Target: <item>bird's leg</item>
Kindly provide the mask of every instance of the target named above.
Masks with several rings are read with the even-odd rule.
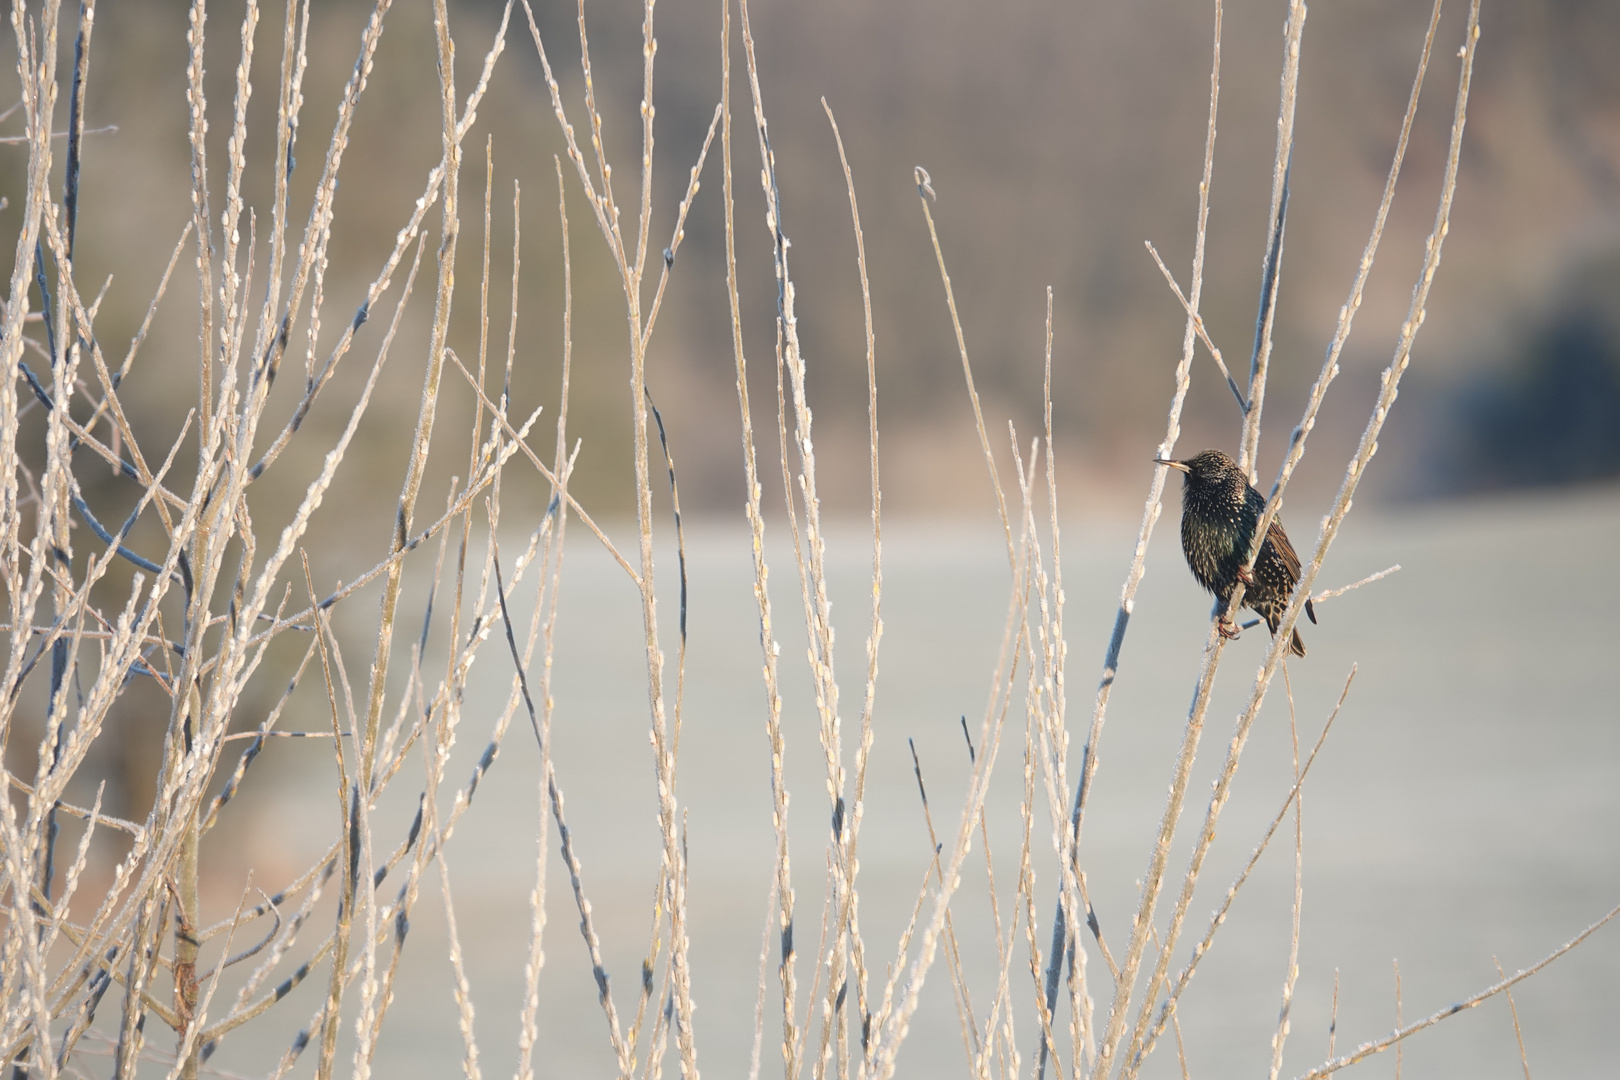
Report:
[[[1255,580],[1250,569],[1240,565],[1236,572],[1237,579],[1247,587],[1252,588],[1255,584]]]
[[[1240,629],[1235,622],[1223,613],[1219,618],[1217,624],[1217,629],[1222,638],[1229,640],[1236,640],[1240,635]]]

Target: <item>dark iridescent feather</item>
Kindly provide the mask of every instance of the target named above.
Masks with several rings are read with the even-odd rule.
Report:
[[[1183,461],[1158,460],[1185,473],[1181,535],[1184,554],[1196,580],[1215,596],[1223,612],[1237,586],[1266,498],[1250,484],[1241,469],[1226,454],[1212,448]],[[1243,606],[1258,612],[1274,636],[1300,574],[1300,560],[1289,541],[1279,517],[1272,518],[1252,571],[1252,581],[1246,585]],[[1290,652],[1303,658],[1306,650],[1296,628],[1290,642]],[[1311,602],[1307,600],[1304,610],[1313,623],[1317,622]]]

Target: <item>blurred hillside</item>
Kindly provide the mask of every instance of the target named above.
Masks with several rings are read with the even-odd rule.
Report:
[[[912,177],[924,165],[940,198],[934,207],[994,440],[1012,418],[1025,439],[1039,428],[1045,286],[1056,291],[1055,413],[1070,505],[1136,497],[1159,437],[1184,317],[1142,246],[1151,239],[1183,283],[1188,277],[1208,98],[1212,4],[1185,0],[1105,4],[907,0],[792,4],[759,0],[751,7],[796,279],[826,500],[836,510],[865,505],[865,351],[847,193],[820,97],[838,114],[861,202],[876,314],[887,507],[913,513],[982,509],[985,494],[956,349]],[[1488,2],[1452,235],[1416,357],[1413,393],[1397,408],[1370,483],[1375,494],[1433,494],[1488,486],[1460,463],[1501,445],[1522,468],[1496,479],[1516,484],[1620,474],[1616,277],[1582,273],[1620,258],[1620,5],[1594,0]],[[1420,46],[1428,5],[1380,1],[1313,6],[1305,30],[1293,189],[1261,474],[1269,473],[1313,377],[1371,224]],[[190,212],[185,97],[186,5],[151,1],[102,5],[92,43],[87,127],[118,129],[88,139],[75,270],[89,297],[110,277],[97,334],[116,360],[135,331]],[[522,278],[513,393],[516,413],[556,403],[560,365],[561,265],[554,156],[564,149],[521,9],[468,147],[494,143],[490,365],[504,363],[510,296],[513,181],[522,183]],[[344,164],[315,365],[329,352],[441,154],[430,5],[394,4]],[[650,352],[650,387],[667,421],[688,509],[732,514],[742,501],[716,139]],[[1270,188],[1284,4],[1240,0],[1225,6],[1219,128],[1203,310],[1214,338],[1240,364],[1250,348]],[[1442,171],[1464,8],[1447,11],[1401,187],[1357,331],[1298,482],[1335,484],[1406,310]],[[584,439],[575,489],[591,508],[628,510],[630,455],[624,329],[615,279],[576,179],[565,161],[573,249],[576,349],[570,431]],[[719,5],[658,5],[656,261],[719,95]],[[335,495],[352,508],[391,507],[415,410],[430,310],[418,303],[404,328],[361,449]],[[177,432],[195,396],[195,257],[187,249],[124,398],[140,429]],[[740,275],[759,423],[768,417],[775,294],[745,82],[734,82]],[[337,0],[314,5],[291,216],[302,221],[369,4]],[[586,5],[597,91],[622,192],[629,192],[639,147],[641,4],[617,0]],[[267,233],[283,8],[269,7],[259,27],[249,119],[248,197]],[[219,220],[242,7],[209,6],[209,153]],[[1231,443],[1236,411],[1206,355],[1199,355],[1182,447]],[[577,125],[582,84],[574,7],[542,2],[535,14]],[[1571,474],[1522,449],[1573,426],[1612,434],[1595,467]],[[16,235],[24,150],[0,146],[0,230]],[[501,11],[493,0],[453,5],[458,41],[490,40]],[[308,423],[339,427],[364,363],[352,362]],[[457,309],[453,348],[471,367],[479,358],[478,311]],[[461,239],[459,277],[478,280],[483,240],[473,211]],[[477,207],[486,181],[482,153],[469,153],[462,175],[463,204]],[[1541,372],[1571,333],[1584,377]],[[307,342],[297,341],[279,390],[290,413]],[[482,54],[464,44],[457,63],[458,97],[475,79]],[[448,372],[445,410],[471,407],[460,376]],[[60,123],[64,127],[73,42],[63,39]]]

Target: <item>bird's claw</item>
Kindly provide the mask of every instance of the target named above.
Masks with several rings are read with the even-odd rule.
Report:
[[[1240,631],[1234,621],[1223,616],[1217,623],[1217,630],[1221,637],[1227,640],[1236,640],[1240,635]]]
[[[1254,587],[1255,581],[1252,572],[1248,567],[1239,567],[1236,574],[1237,579],[1247,587]]]

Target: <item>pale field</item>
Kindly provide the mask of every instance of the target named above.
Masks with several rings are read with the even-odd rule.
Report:
[[[1360,673],[1304,787],[1301,967],[1283,1076],[1325,1061],[1336,972],[1339,1053],[1395,1026],[1395,962],[1408,1022],[1494,982],[1493,956],[1511,973],[1552,950],[1620,900],[1620,563],[1620,493],[1608,489],[1353,514],[1319,581],[1330,588],[1399,562],[1396,575],[1320,605],[1321,625],[1304,627],[1310,655],[1288,666],[1302,743],[1313,744],[1354,663]],[[678,788],[688,827],[693,985],[698,1062],[708,1076],[747,1076],[773,852],[758,629],[746,532],[721,524],[689,528],[690,626]],[[929,846],[906,740],[916,740],[937,830],[954,835],[968,766],[960,716],[979,742],[1011,581],[1000,533],[974,525],[891,525],[884,542],[884,632],[860,863],[861,922],[877,985],[927,869]],[[621,1017],[633,1014],[659,854],[637,592],[590,536],[571,529],[563,573],[552,750]],[[1104,736],[1081,853],[1104,936],[1122,948],[1199,665],[1208,608],[1178,556],[1172,496],[1153,543]],[[535,870],[538,752],[520,714],[447,849],[484,1073],[503,1076],[513,1065]],[[1287,961],[1294,858],[1290,817],[1237,904],[1179,1008],[1189,1069],[1196,1078],[1265,1075]],[[1620,1014],[1620,931],[1611,926],[1515,991],[1532,1076],[1613,1077]],[[785,716],[799,951],[812,953],[820,930],[828,825],[824,767],[813,724],[792,558],[773,547],[771,580],[788,694]],[[613,1065],[566,875],[553,848],[549,860],[538,1060],[543,1076],[609,1076]],[[435,871],[416,910],[400,988],[377,1057],[378,1076],[437,1077],[460,1074],[462,1058]],[[1181,945],[1199,934],[1292,783],[1288,699],[1279,679],[1250,741]],[[1070,654],[1069,729],[1077,754],[1132,537],[1130,526],[1074,520],[1063,534]],[[1522,1076],[1508,1003],[1501,996],[1406,1041],[1406,1076]],[[830,537],[846,746],[859,716],[868,619],[870,537],[851,522]],[[330,841],[332,766],[317,750],[277,749],[315,757],[288,771],[255,839],[302,866]],[[1228,651],[1172,864],[1173,888],[1264,638],[1257,627]],[[969,1075],[944,959],[934,964],[900,1064],[900,1076]],[[1007,921],[1018,853],[1023,731],[1016,707],[1008,722],[987,813],[1001,919]],[[981,1018],[996,988],[996,953],[978,843],[953,909],[971,996]],[[251,1075],[287,1044],[324,989],[324,981],[224,1043],[211,1066]],[[449,779],[468,777],[510,684],[509,658],[499,649],[479,659]],[[1034,838],[1043,949],[1056,875],[1039,783]],[[1010,967],[1026,1075],[1030,1067],[1029,964],[1021,926]],[[761,1074],[780,1074],[780,999],[773,934]],[[402,830],[417,794],[397,789],[373,822],[378,838]],[[660,552],[665,624],[676,624],[673,550]],[[1168,1034],[1143,1075],[1180,1076]],[[1297,508],[1288,513],[1297,545],[1309,544],[1316,523]],[[1348,1073],[1393,1076],[1392,1053]]]

